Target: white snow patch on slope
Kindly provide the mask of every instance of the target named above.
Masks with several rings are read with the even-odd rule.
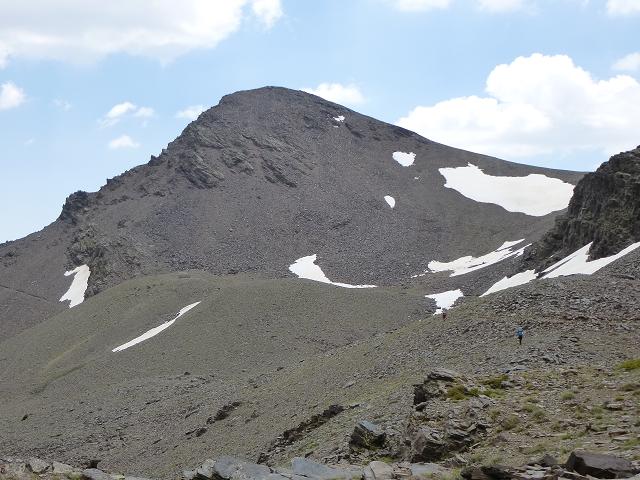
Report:
[[[342,283],[333,282],[327,278],[319,266],[315,265],[317,254],[301,257],[289,266],[289,270],[300,278],[307,279],[340,287],[347,288],[376,288],[376,285],[353,285]]]
[[[546,269],[543,273],[546,273],[543,278],[555,278],[561,276],[567,276],[577,274],[592,274],[609,264],[640,247],[640,242],[635,243],[627,247],[618,253],[614,255],[590,261],[588,259],[588,252],[593,242],[591,242],[575,252]]]
[[[578,274],[584,274],[589,275],[594,273],[606,266],[640,247],[640,242],[635,243],[627,247],[618,253],[614,255],[590,261],[588,259],[588,252],[593,242],[591,242],[578,250],[552,265],[543,271],[545,275],[541,278],[553,278]],[[493,285],[484,293],[480,296],[485,296],[495,292],[516,286],[525,284],[536,279],[537,276],[534,270],[528,270],[509,277],[505,277]]]
[[[333,121],[334,120],[338,122],[344,122],[345,118],[343,115],[339,115],[341,116],[333,117]]]
[[[70,271],[65,272],[65,276],[74,275],[73,281],[65,294],[61,297],[59,301],[62,302],[67,300],[70,301],[69,308],[71,308],[83,302],[85,298],[85,293],[88,286],[88,280],[90,276],[90,268],[86,265],[82,265]]]
[[[522,255],[525,248],[531,244],[528,244],[517,250],[512,250],[512,246],[522,242],[523,240],[517,241],[505,242],[499,249],[479,257],[465,256],[449,262],[444,262],[432,261],[427,265],[430,272],[435,272],[452,271],[451,277],[462,275],[497,263],[508,258]]]
[[[480,168],[469,163],[467,167],[440,168],[439,171],[446,179],[444,186],[457,191],[466,197],[479,202],[496,204],[511,212],[519,212],[534,216],[543,216],[555,211],[561,210],[567,207],[573,193],[574,186],[559,179],[539,174],[531,174],[521,177],[494,176],[485,174]]]
[[[411,166],[414,163],[416,154],[412,152],[408,153],[397,151],[392,154],[393,159],[401,165],[405,167]]]
[[[514,275],[510,277],[504,277],[500,280],[491,286],[486,292],[481,295],[481,297],[503,290],[520,285],[526,284],[536,279],[537,277],[535,270],[531,269]]]
[[[179,318],[193,308],[202,302],[197,302],[192,304],[191,304],[184,307],[179,311],[175,318],[149,330],[137,337],[128,342],[117,347],[112,350],[112,352],[119,352],[144,341],[155,336],[161,332],[168,328]]]
[[[430,295],[425,295],[425,297],[435,300],[437,307],[438,307],[434,314],[435,315],[441,313],[443,309],[448,309],[455,304],[458,299],[464,296],[462,291],[459,289],[455,290],[439,293]]]
[[[384,196],[384,198],[387,203],[392,209],[394,208],[396,203],[394,197],[390,196],[386,195],[388,196]]]

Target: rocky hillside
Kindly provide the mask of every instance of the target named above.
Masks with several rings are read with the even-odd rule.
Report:
[[[543,268],[584,246],[592,242],[589,252],[590,258],[597,259],[615,254],[633,242],[640,241],[640,146],[634,150],[614,155],[594,172],[588,174],[577,184],[567,212],[557,218],[555,226],[545,236],[527,251],[527,262],[532,265],[536,264]]]
[[[42,231],[0,247],[0,335],[11,335],[69,307],[59,301],[73,280],[63,274],[85,264],[90,271],[85,293],[88,297],[136,276],[196,269],[220,275],[250,272],[276,279],[292,275],[288,267],[298,259],[317,254],[317,263],[330,280],[352,284],[395,285],[409,282],[412,275],[425,271],[431,260],[448,261],[469,255],[478,256],[493,251],[505,242],[523,239],[523,245],[536,239],[551,226],[555,214],[564,209],[581,174],[515,164],[437,144],[404,129],[375,120],[312,95],[282,88],[266,88],[230,94],[192,123],[155,158],[109,181],[97,193],[76,192],[67,199],[59,219]],[[495,197],[495,181],[511,185],[503,197]],[[478,294],[490,278],[479,276]]]

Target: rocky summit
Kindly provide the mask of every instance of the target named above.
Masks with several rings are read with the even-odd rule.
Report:
[[[615,155],[594,173],[569,172],[516,164],[443,145],[306,93],[273,87],[229,94],[192,123],[156,157],[108,181],[98,192],[75,192],[68,197],[57,220],[39,232],[0,246],[0,478],[61,479],[183,478],[187,480],[313,479],[574,480],[632,477],[639,474],[640,446],[640,218],[638,212],[640,157],[638,149]]]

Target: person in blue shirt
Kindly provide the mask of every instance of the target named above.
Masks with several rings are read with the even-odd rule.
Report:
[[[516,335],[519,341],[519,345],[522,345],[522,341],[524,336],[524,329],[520,326],[519,326],[516,331]]]

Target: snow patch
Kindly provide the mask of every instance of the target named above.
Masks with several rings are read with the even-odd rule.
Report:
[[[411,166],[414,163],[416,154],[412,152],[408,153],[397,151],[392,154],[393,159],[401,165],[405,167]]]
[[[573,194],[574,185],[564,182],[560,179],[548,177],[540,174],[531,174],[521,177],[494,176],[486,174],[478,167],[469,163],[467,167],[454,167],[440,168],[439,171],[446,179],[444,186],[457,191],[464,196],[478,202],[496,204],[511,212],[520,212],[532,216],[543,216],[555,211],[561,210],[567,207]]]
[[[384,198],[387,203],[392,209],[394,208],[396,203],[394,197],[390,196],[386,195],[388,196],[384,196]]]
[[[433,273],[447,271],[452,271],[451,277],[462,275],[484,268],[497,263],[511,257],[523,255],[524,249],[531,244],[528,244],[516,251],[511,248],[524,240],[517,240],[519,241],[506,242],[494,251],[479,257],[465,256],[449,262],[445,262],[433,261],[429,262],[428,267],[429,271]]]
[[[155,336],[166,329],[170,327],[176,320],[195,307],[202,302],[201,301],[188,305],[179,310],[179,311],[175,318],[149,330],[137,337],[128,342],[117,347],[112,350],[112,352],[119,352],[144,341]]]
[[[458,299],[464,296],[463,292],[459,289],[456,290],[448,291],[440,293],[428,295],[425,295],[425,297],[435,300],[437,308],[434,315],[442,313],[443,309],[448,309],[453,306]]]
[[[341,116],[333,117],[333,120],[339,122],[344,122],[345,118],[343,115],[339,115]]]
[[[578,274],[583,274],[590,275],[631,252],[640,247],[640,242],[635,243],[627,247],[618,253],[614,255],[590,261],[588,259],[588,252],[592,244],[592,242],[583,247],[547,268],[541,273],[546,274],[541,278],[553,278]],[[485,296],[512,287],[525,284],[538,278],[534,270],[527,270],[527,271],[516,274],[511,277],[505,277],[493,285],[484,293],[480,296]]]
[[[62,302],[67,300],[70,301],[69,308],[71,308],[82,303],[83,303],[88,285],[88,280],[90,276],[90,268],[86,265],[82,265],[70,271],[65,272],[64,275],[67,276],[74,275],[73,281],[65,294],[61,297],[59,301]]]
[[[506,276],[491,286],[486,292],[481,295],[481,297],[506,289],[517,286],[526,284],[536,279],[537,277],[535,270],[531,269],[514,275],[510,277],[506,277]]]
[[[346,288],[376,288],[376,285],[355,285],[333,282],[327,278],[319,266],[315,265],[317,254],[301,257],[289,266],[289,270],[300,278],[311,280],[336,286]]]
[[[577,274],[585,274],[589,275],[594,273],[618,259],[640,247],[640,242],[635,243],[627,247],[618,253],[614,255],[590,261],[588,259],[588,252],[593,242],[591,242],[543,271],[546,275],[542,278],[555,278],[561,276],[567,276]]]

